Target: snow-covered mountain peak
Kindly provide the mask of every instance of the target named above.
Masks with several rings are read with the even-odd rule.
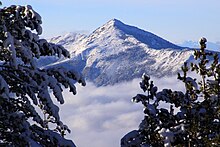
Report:
[[[103,35],[108,36],[108,34],[115,35],[115,36],[119,35],[120,37],[120,30],[117,28],[121,28],[119,27],[125,25],[120,21],[116,19],[113,19],[109,21],[100,27],[95,30],[91,35],[90,33],[90,36],[98,38],[103,37],[105,37],[101,35],[105,34]]]
[[[91,39],[90,41],[93,41],[94,39],[101,38],[109,38],[109,36],[114,36],[114,38],[122,39],[124,40],[129,37],[131,38],[132,37],[138,41],[145,44],[150,48],[157,49],[164,49],[168,48],[177,49],[182,49],[182,47],[176,45],[166,40],[165,40],[158,36],[154,34],[138,28],[136,27],[125,24],[119,20],[115,19],[112,19],[102,26],[97,29],[90,35]]]
[[[112,19],[105,24],[104,26],[108,26],[119,27],[125,25],[124,23],[119,20],[114,18],[115,19]]]
[[[131,80],[135,78],[139,78],[144,73],[155,76],[162,77],[162,76],[174,74],[180,69],[184,62],[191,60],[192,50],[184,49],[181,47],[173,44],[152,33],[143,30],[136,27],[127,25],[120,21],[116,19],[112,19],[102,26],[97,29],[88,36],[87,35],[84,39],[72,42],[68,42],[63,46],[71,52],[71,58],[66,60],[60,61],[52,65],[54,66],[73,67],[82,72],[86,79],[93,82],[98,86],[119,83],[117,82],[127,81]]]

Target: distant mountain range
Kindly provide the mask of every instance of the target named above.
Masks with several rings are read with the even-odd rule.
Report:
[[[199,44],[198,41],[192,41],[188,40],[190,41],[185,41],[182,43],[177,45],[191,48],[199,48]],[[220,50],[220,42],[215,42],[217,43],[211,42],[207,42],[207,49],[214,51],[215,51],[219,52]]]
[[[76,69],[84,74],[87,81],[94,82],[98,86],[103,86],[131,80],[135,78],[140,78],[143,73],[146,73],[152,76],[161,77],[176,74],[180,70],[183,63],[192,59],[193,50],[176,45],[156,35],[133,26],[127,25],[116,19],[113,19],[108,22],[94,31],[89,35],[85,35],[72,33],[62,36],[51,38],[50,41],[62,45],[70,51],[71,55],[70,59],[53,60],[49,66],[63,66],[63,67]]]

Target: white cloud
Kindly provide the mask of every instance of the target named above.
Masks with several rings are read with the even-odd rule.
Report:
[[[67,138],[72,139],[77,146],[82,147],[113,147],[120,146],[120,139],[127,133],[135,129],[137,129],[140,123],[144,116],[142,110],[143,108],[141,104],[136,104],[131,102],[132,97],[139,93],[143,93],[139,87],[139,83],[141,79],[135,79],[133,81],[115,85],[116,86],[96,87],[91,83],[87,83],[86,87],[77,86],[78,95],[74,96],[67,91],[69,90],[64,90],[65,104],[60,106],[60,113],[62,121],[69,126],[72,131],[71,134],[67,134]],[[175,90],[179,90],[182,89],[181,82],[177,82],[176,76],[172,77],[160,79],[152,78],[157,86],[163,88],[171,88]]]

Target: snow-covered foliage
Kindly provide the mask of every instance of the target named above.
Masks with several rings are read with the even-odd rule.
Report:
[[[194,50],[187,49],[173,44],[151,33],[132,26],[127,25],[116,19],[113,19],[108,22],[102,26],[97,29],[89,35],[87,37],[76,39],[75,34],[72,35],[72,37],[66,36],[54,38],[51,40],[54,42],[61,43],[69,50],[71,54],[71,58],[68,60],[82,60],[79,64],[75,64],[70,66],[81,66],[82,71],[85,77],[90,81],[96,84],[97,86],[110,85],[125,81],[129,81],[133,79],[138,78],[144,73],[145,73],[159,77],[162,77],[167,75],[176,74],[183,64],[185,62],[191,59]],[[73,40],[72,44],[69,40]],[[67,62],[72,63],[66,60],[66,61],[65,65]],[[60,63],[64,65],[64,62]],[[59,39],[63,38],[63,40]],[[84,62],[84,64],[80,63]]]
[[[185,85],[185,93],[180,91],[173,91],[170,89],[163,89],[162,91],[158,92],[156,87],[151,80],[149,76],[144,74],[140,86],[147,95],[139,94],[133,98],[133,102],[140,102],[143,104],[145,117],[139,126],[139,130],[134,130],[124,136],[121,140],[121,146],[127,147],[137,146],[135,147],[155,146],[219,146],[220,140],[220,114],[219,116],[220,108],[220,69],[219,56],[220,55],[205,51],[207,39],[201,38],[200,42],[201,48],[200,50],[195,50],[194,56],[198,63],[192,63],[189,67],[187,62],[182,68],[183,75],[178,74],[178,79],[182,81]],[[194,79],[188,76],[188,71],[196,72],[200,77],[200,79]],[[169,108],[161,107],[161,103],[165,103],[164,102],[169,104]],[[207,60],[212,57],[212,61]]]
[[[50,93],[51,90],[59,103],[63,104],[64,100],[62,94],[62,87],[69,88],[72,93],[76,95],[76,89],[74,85],[77,81],[78,82],[85,86],[85,82],[81,75],[73,70],[69,70],[60,68],[52,68],[54,67],[43,69],[36,66],[36,59],[42,56],[47,56],[70,57],[69,52],[61,46],[49,43],[44,39],[40,39],[39,36],[42,32],[41,23],[42,23],[40,15],[33,10],[31,6],[18,6],[13,5],[9,7],[0,8],[0,91],[0,145],[19,146],[34,146],[38,145],[47,146],[75,146],[72,141],[64,139],[65,132],[70,131],[67,126],[62,123],[59,116],[59,108],[53,102]],[[41,111],[41,115],[34,109],[39,107]],[[56,128],[50,128],[50,123],[55,124]]]

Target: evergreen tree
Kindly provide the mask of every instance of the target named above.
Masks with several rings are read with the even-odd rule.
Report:
[[[85,86],[85,82],[81,75],[71,70],[60,68],[47,67],[46,69],[40,68],[36,66],[36,59],[42,56],[48,56],[69,57],[68,51],[61,46],[49,43],[44,39],[40,39],[39,36],[42,32],[41,23],[42,23],[40,15],[33,10],[31,6],[17,6],[13,5],[9,7],[0,8],[0,90],[0,145],[7,146],[75,146],[71,140],[66,140],[64,137],[66,131],[70,131],[67,126],[62,123],[58,114],[59,109],[52,100],[50,95],[51,91],[59,103],[63,104],[64,102],[62,91],[63,87],[69,88],[72,93],[76,95],[76,90],[74,84],[78,82]],[[36,111],[36,107],[40,108],[41,112]]]
[[[147,75],[143,75],[140,86],[147,95],[139,94],[133,98],[133,102],[141,102],[144,107],[144,112],[145,116],[138,129],[131,132],[124,136],[121,140],[121,147],[139,147],[152,146],[156,147],[163,146],[219,146],[220,144],[220,68],[219,57],[217,53],[209,52],[205,50],[206,46],[206,38],[200,40],[201,50],[195,50],[194,55],[196,62],[189,64],[186,62],[182,68],[182,75],[178,73],[178,79],[182,81],[185,85],[185,92],[178,91],[174,91],[170,89],[163,89],[162,91],[158,92],[156,87]],[[200,78],[193,78],[188,75],[190,71],[196,73]],[[161,107],[161,102],[165,102],[169,104],[171,108],[165,108]]]

